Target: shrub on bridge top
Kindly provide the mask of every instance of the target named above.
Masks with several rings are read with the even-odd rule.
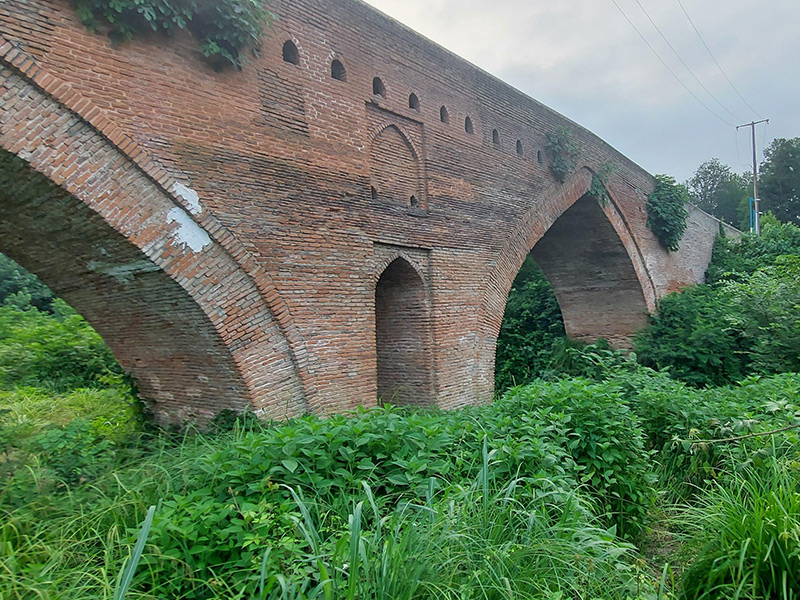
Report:
[[[264,25],[268,23],[271,16],[263,7],[260,0],[72,0],[82,22],[92,31],[105,29],[113,42],[118,43],[148,31],[172,34],[176,30],[185,30],[191,33],[199,43],[203,54],[215,64],[219,64],[217,59],[241,67],[241,52],[250,46],[258,46]]]
[[[665,175],[655,175],[655,186],[646,203],[647,217],[647,225],[665,247],[671,251],[676,251],[686,229],[686,222],[688,215],[685,205],[689,200],[688,193],[685,187],[677,183],[672,177]]]

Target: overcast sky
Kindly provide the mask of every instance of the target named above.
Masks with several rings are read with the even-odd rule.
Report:
[[[618,5],[672,70],[708,109],[674,78],[610,0],[366,0],[370,4],[596,133],[651,173],[669,173],[684,182],[703,161],[716,156],[739,172],[748,170],[751,158],[749,129],[736,132],[733,126],[769,117],[771,124],[757,126],[758,154],[774,137],[800,137],[800,0],[615,0]],[[742,101],[715,64],[684,13],[683,6],[722,69],[751,108]],[[695,76],[685,68],[646,16],[643,7]]]

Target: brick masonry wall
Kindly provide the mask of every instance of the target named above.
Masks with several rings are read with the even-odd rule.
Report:
[[[175,302],[176,328],[153,324],[158,309],[132,319],[125,332],[140,328],[144,345],[161,348],[146,361],[125,355],[123,334],[112,326],[99,328],[123,362],[144,383],[162,368],[157,384],[140,386],[168,421],[248,403],[272,417],[346,410],[387,395],[404,368],[415,391],[403,400],[450,408],[491,399],[495,343],[510,286],[526,254],[533,249],[557,290],[569,331],[584,338],[605,334],[622,343],[664,293],[702,279],[718,223],[694,209],[686,238],[677,254],[664,251],[645,225],[644,199],[652,188],[652,177],[588,131],[356,0],[277,0],[269,5],[277,17],[259,52],[248,56],[242,71],[214,71],[204,63],[192,39],[151,35],[114,48],[105,37],[85,31],[66,0],[24,0],[0,4],[0,145],[4,150],[0,180],[14,191],[34,171],[59,188],[51,193],[71,208],[65,218],[94,241],[70,248],[71,259],[54,252],[35,256],[21,253],[33,232],[12,243],[0,237],[0,249],[15,254],[56,289],[103,287],[86,263],[111,238],[119,249],[115,264],[148,260],[149,272],[131,274],[139,305]],[[566,126],[581,146],[578,169],[562,184],[552,178],[546,135]],[[96,324],[113,323],[130,302],[126,293],[76,294],[74,304]],[[5,232],[26,218],[36,219],[55,241],[63,234],[44,206],[23,217],[17,192],[0,196]],[[583,199],[594,173],[608,163],[616,167],[607,184],[611,202],[602,207]],[[382,339],[418,342],[403,360],[390,359],[392,344],[376,349]],[[56,274],[67,259],[75,264],[62,284]],[[345,69],[332,78],[334,60]]]

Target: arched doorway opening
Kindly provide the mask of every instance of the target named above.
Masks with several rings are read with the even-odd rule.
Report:
[[[378,401],[399,405],[428,406],[434,403],[432,356],[431,352],[430,303],[424,281],[410,263],[398,257],[384,271],[377,282],[375,297],[377,379]]]

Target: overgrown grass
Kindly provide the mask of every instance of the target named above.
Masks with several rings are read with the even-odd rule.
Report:
[[[728,522],[754,512],[745,487],[738,488],[736,468],[764,474],[781,460],[790,474],[797,457],[794,430],[715,446],[683,441],[683,436],[727,437],[795,422],[798,375],[752,380],[741,386],[700,392],[652,371],[622,371],[601,382],[576,379],[520,387],[490,406],[451,412],[378,409],[322,420],[309,417],[274,426],[247,419],[223,433],[143,436],[140,441],[114,444],[112,461],[96,460],[95,471],[68,485],[43,458],[14,473],[0,496],[3,515],[0,533],[0,591],[4,598],[110,598],[120,570],[150,505],[157,504],[156,516],[128,598],[347,598],[349,594],[367,598],[641,598],[657,596],[660,573],[648,570],[632,545],[620,536],[623,526],[632,535],[646,525],[658,472],[662,488],[687,504],[669,526],[682,535],[697,564],[714,550],[699,534],[712,536],[726,501],[733,511]],[[776,491],[788,515],[795,509],[796,476]],[[785,555],[796,556],[798,546],[791,519],[775,536],[786,544]],[[688,589],[697,566],[675,590]],[[697,522],[703,513],[705,526],[693,529],[685,523]],[[730,558],[735,543],[716,551]],[[654,457],[647,448],[660,447]]]
[[[727,474],[725,478],[714,482],[713,486],[693,503],[680,509],[675,520],[677,527],[683,528],[686,541],[693,547],[695,558],[682,579],[682,596],[688,600],[705,600],[728,598],[795,600],[800,597],[800,472],[797,461],[773,460],[768,466],[758,467],[750,465]]]
[[[125,599],[174,598],[188,600],[378,599],[509,600],[519,598],[609,600],[747,598],[796,599],[800,528],[799,462],[800,374],[749,378],[734,386],[697,390],[600,345],[584,349],[563,343],[553,363],[559,372],[589,374],[514,388],[491,405],[449,412],[379,407],[324,419],[305,417],[282,423],[262,423],[250,416],[221,416],[206,433],[145,430],[131,390],[96,333],[56,300],[53,314],[0,307],[0,595],[4,600],[113,598],[121,583],[121,573],[151,505],[157,508]],[[669,562],[656,570],[644,561],[635,544],[646,542],[653,514],[666,515],[659,525],[682,541],[681,568],[672,582]]]

